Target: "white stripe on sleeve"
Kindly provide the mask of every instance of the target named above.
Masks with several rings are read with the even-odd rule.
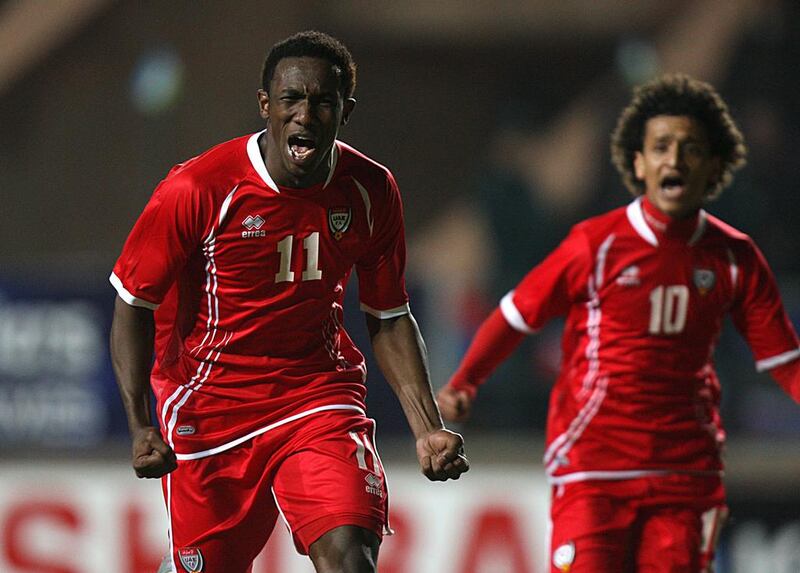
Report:
[[[536,330],[531,328],[525,321],[523,317],[513,302],[513,297],[514,291],[512,290],[501,299],[500,308],[503,315],[511,327],[520,332],[527,334],[532,334],[536,332]]]
[[[159,306],[158,304],[150,302],[135,296],[126,289],[119,278],[112,272],[109,278],[110,282],[114,287],[121,299],[131,306],[142,307],[152,310],[156,310]]]

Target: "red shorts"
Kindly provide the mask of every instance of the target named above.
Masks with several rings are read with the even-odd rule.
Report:
[[[299,552],[307,554],[310,545],[326,532],[343,525],[354,525],[373,531],[380,539],[387,523],[388,497],[383,468],[374,446],[374,421],[346,410],[335,410],[309,416],[273,429],[227,451],[196,460],[179,461],[177,469],[162,480],[170,525],[173,565],[176,571],[245,573],[270,536],[279,514],[289,529]]]
[[[702,478],[677,474],[628,480],[580,482],[553,489],[551,516],[552,524],[550,564],[551,573],[704,573],[712,570],[714,551],[720,527],[727,513],[724,503],[724,492],[719,478]]]

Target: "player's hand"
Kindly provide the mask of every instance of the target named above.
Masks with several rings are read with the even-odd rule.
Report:
[[[460,475],[469,470],[469,460],[464,456],[463,440],[462,436],[454,432],[444,429],[438,429],[418,439],[416,443],[417,454],[422,472],[430,481],[445,481],[449,479],[459,479]]]
[[[148,426],[140,429],[133,433],[132,440],[132,465],[138,478],[159,478],[176,469],[177,465],[176,455],[170,446],[164,442],[158,430],[154,427]]]
[[[471,414],[473,399],[467,392],[461,390],[457,390],[449,385],[446,385],[439,390],[436,400],[442,416],[446,421],[453,422],[464,422],[468,420]]]

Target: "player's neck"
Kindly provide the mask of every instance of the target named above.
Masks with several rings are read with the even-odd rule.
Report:
[[[688,240],[692,235],[697,227],[699,216],[699,210],[685,217],[678,219],[664,213],[657,208],[645,197],[642,199],[642,206],[644,217],[648,225],[659,237],[682,240]]]

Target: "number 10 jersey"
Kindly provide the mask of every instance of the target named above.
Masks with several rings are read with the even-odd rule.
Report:
[[[685,233],[675,235],[658,227],[665,224],[650,216],[641,197],[627,206],[577,224],[562,244],[531,272],[501,302],[501,310],[510,325],[521,332],[534,332],[555,316],[567,317],[563,336],[561,372],[550,397],[545,466],[554,485],[590,479],[622,479],[673,472],[715,476],[721,472],[720,450],[725,437],[719,415],[720,388],[713,364],[713,351],[727,313],[755,356],[757,370],[765,370],[800,358],[797,336],[785,312],[771,270],[750,238],[701,210]]]

